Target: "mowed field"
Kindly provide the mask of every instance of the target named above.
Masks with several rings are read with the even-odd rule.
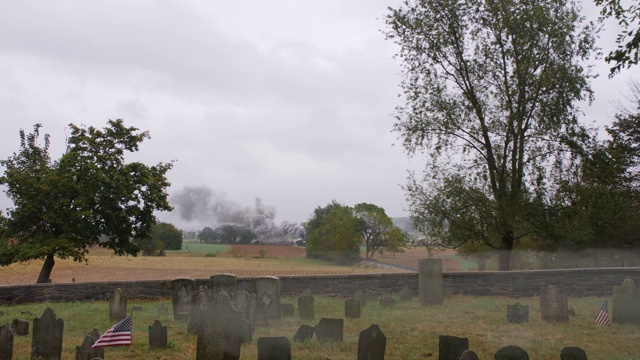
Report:
[[[65,260],[57,259],[51,277],[53,283],[141,280],[168,280],[181,277],[194,278],[206,278],[217,273],[232,273],[238,276],[280,276],[287,275],[354,274],[388,272],[395,272],[400,270],[382,269],[369,265],[341,266],[325,261],[305,258],[306,249],[302,247],[267,245],[239,245],[227,246],[192,243],[184,243],[182,251],[168,252],[165,257],[114,256],[111,251],[103,249],[92,249],[89,254],[87,263],[77,263],[69,259]],[[35,283],[43,261],[32,261],[28,263],[19,263],[0,268],[0,285],[29,284]]]

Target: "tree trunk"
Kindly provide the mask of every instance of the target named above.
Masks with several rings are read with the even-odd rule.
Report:
[[[50,275],[54,266],[55,262],[53,254],[48,254],[43,265],[40,273],[37,280],[37,283],[49,283],[50,281]]]
[[[510,270],[510,259],[514,241],[513,236],[513,231],[508,231],[502,236],[500,245],[499,256],[498,271],[506,271]]]

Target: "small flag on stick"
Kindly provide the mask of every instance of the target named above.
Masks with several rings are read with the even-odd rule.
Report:
[[[597,324],[609,326],[610,324],[609,314],[608,309],[608,305],[607,300],[605,300],[595,320]]]
[[[108,330],[95,342],[92,348],[106,347],[111,346],[127,346],[131,345],[132,317],[126,317]]]

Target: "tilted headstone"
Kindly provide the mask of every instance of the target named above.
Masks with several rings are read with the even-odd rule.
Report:
[[[314,310],[314,305],[315,297],[308,295],[303,295],[298,298],[298,302],[299,318],[305,320],[310,320],[314,319],[315,315]]]
[[[459,360],[461,356],[465,351],[469,349],[469,343],[467,338],[463,338],[452,336],[439,335],[439,360]]]
[[[209,285],[212,295],[216,295],[221,289],[225,289],[228,293],[234,293],[237,289],[237,277],[235,274],[225,273],[220,273],[222,274],[217,274],[210,276],[210,281]]]
[[[494,360],[529,360],[529,356],[527,352],[523,349],[517,346],[507,346],[500,349],[495,353]]]
[[[404,285],[398,294],[400,300],[403,301],[408,301],[412,300],[413,296],[413,292],[408,285]]]
[[[316,337],[318,341],[323,342],[332,341],[341,342],[343,341],[344,321],[343,319],[321,318],[320,322],[316,325],[315,330]]]
[[[118,322],[124,319],[127,315],[127,299],[120,288],[116,288],[113,294],[109,295],[109,316],[110,322]]]
[[[13,319],[11,326],[11,328],[15,334],[21,336],[25,336],[29,334],[29,324],[28,320],[20,319]]]
[[[421,305],[425,305],[442,304],[444,300],[444,285],[442,271],[442,259],[421,259],[419,262],[419,296]]]
[[[561,294],[556,285],[549,286],[546,294],[540,294],[540,301],[541,317],[544,322],[556,322],[560,323],[569,321],[568,310],[568,302],[567,295]]]
[[[621,286],[613,286],[613,295],[612,322],[616,324],[629,324],[640,325],[640,291],[631,278],[625,278]]]
[[[281,313],[282,317],[288,318],[289,317],[293,317],[294,315],[294,304],[288,303],[285,303],[281,304]]]
[[[588,360],[585,352],[582,348],[578,347],[566,347],[561,350],[561,354],[560,359],[563,360]]]
[[[522,305],[518,302],[514,303],[516,304],[511,305],[507,305],[507,321],[510,323],[522,323],[529,322],[529,306]]]
[[[149,337],[149,345],[151,349],[166,349],[168,344],[168,337],[167,326],[163,326],[159,320],[155,320],[153,324],[148,327]]]
[[[380,306],[387,307],[391,307],[395,305],[395,301],[393,297],[393,296],[386,294],[382,296],[381,297],[379,301]]]
[[[356,319],[360,318],[361,317],[361,313],[360,300],[354,298],[350,298],[345,300],[345,318]]]
[[[196,356],[196,360],[218,359],[231,360],[236,360],[240,358],[242,322],[242,314],[236,310],[227,294],[223,292],[221,292],[214,296],[213,300],[209,305],[207,311],[207,318],[204,326],[198,329]]]
[[[196,332],[198,328],[202,326],[206,318],[206,314],[209,302],[209,289],[205,286],[201,286],[199,290],[195,293],[192,299],[190,314],[189,319],[187,323],[187,331],[192,332]]]
[[[258,353],[258,360],[291,360],[291,347],[289,339],[285,337],[263,337],[258,339],[257,343]]]
[[[13,350],[14,336],[12,331],[8,323],[4,323],[0,328],[0,360],[12,360]]]
[[[370,327],[360,332],[358,344],[358,360],[384,360],[386,348],[386,337],[377,324],[372,324]]]
[[[315,327],[314,327],[307,325],[301,325],[294,336],[293,341],[296,342],[303,342],[311,339],[313,336],[315,332]]]
[[[363,307],[366,305],[367,300],[365,292],[359,289],[355,291],[353,298],[360,300],[360,304],[362,308]]]
[[[479,360],[479,358],[477,354],[473,351],[471,350],[467,350],[463,352],[459,360]]]
[[[62,319],[56,318],[54,310],[48,307],[47,307],[40,318],[35,318],[33,322],[32,340],[31,349],[32,347],[31,358],[34,359],[42,358],[43,360],[56,359],[61,359],[63,336],[64,322]]]
[[[273,320],[271,319],[279,320],[281,316],[280,309],[281,302],[280,299],[280,279],[276,277],[267,276],[265,277],[258,277],[254,279],[254,285],[256,297],[256,302],[262,304],[265,313],[268,320]]]
[[[76,346],[76,350],[75,352],[76,356],[76,360],[91,360],[97,358],[104,358],[104,348],[99,348],[91,349],[92,346],[96,341],[90,334],[85,335],[82,345]]]
[[[188,320],[190,315],[193,294],[195,293],[195,283],[194,279],[180,278],[171,281],[171,293],[173,309],[174,320]]]

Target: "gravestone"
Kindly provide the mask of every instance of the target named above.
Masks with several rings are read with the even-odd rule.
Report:
[[[582,348],[578,347],[566,347],[561,350],[561,354],[560,359],[563,360],[587,360],[587,356],[585,352]]]
[[[316,325],[315,330],[316,337],[319,342],[326,342],[330,341],[343,342],[343,337],[344,321],[343,319],[321,318],[320,322]]]
[[[12,331],[8,323],[4,323],[0,328],[0,360],[12,360],[13,350],[14,336]]]
[[[183,278],[171,280],[171,293],[173,309],[174,320],[188,320],[191,312],[192,297],[195,292],[195,281],[191,279]]]
[[[93,349],[90,353],[92,357],[89,359],[104,359],[104,350],[103,346],[98,348]],[[96,342],[100,337],[101,333],[97,328],[93,328],[92,330],[85,335],[85,337],[88,336],[93,340],[92,344]]]
[[[213,299],[209,305],[207,311],[205,325],[198,330],[196,356],[196,360],[217,359],[232,360],[236,360],[240,358],[242,322],[242,314],[235,309],[228,295],[224,292],[219,292]]]
[[[192,332],[196,332],[198,328],[202,326],[206,318],[206,314],[209,302],[209,289],[205,286],[201,286],[199,290],[193,295],[191,306],[189,319],[187,323],[187,331]]]
[[[529,360],[529,356],[527,352],[523,349],[517,346],[507,346],[500,349],[495,353],[494,360]]]
[[[353,298],[360,300],[360,306],[363,307],[366,305],[367,300],[366,295],[362,290],[359,289],[355,291]]]
[[[354,298],[350,298],[345,300],[345,318],[356,319],[360,318],[361,317],[361,313],[360,300]]]
[[[159,320],[155,320],[152,326],[148,326],[149,338],[149,343],[150,349],[166,349],[168,343],[167,326],[163,326]]]
[[[315,297],[308,295],[303,295],[298,298],[298,302],[299,318],[305,320],[314,320],[314,303]]]
[[[473,351],[471,350],[467,350],[463,352],[459,360],[479,360],[479,358],[477,354]]]
[[[463,338],[452,336],[439,335],[439,360],[459,360],[461,356],[465,351],[469,349],[469,343],[467,338]]]
[[[29,323],[27,320],[21,319],[13,319],[11,326],[12,331],[17,335],[21,336],[25,336],[29,334]]]
[[[237,277],[235,274],[225,273],[220,273],[222,274],[217,274],[210,276],[210,288],[212,296],[216,295],[221,289],[225,289],[228,293],[234,293],[237,289]]]
[[[39,357],[45,360],[52,359],[61,359],[63,336],[64,322],[62,319],[56,318],[54,310],[48,307],[47,307],[40,318],[35,318],[33,322],[32,342],[31,346],[32,350],[31,355],[31,359],[37,359]]]
[[[556,322],[560,323],[569,321],[568,310],[568,300],[566,295],[560,293],[556,285],[549,286],[546,294],[541,294],[540,299],[541,319],[546,322]]]
[[[93,340],[95,342],[100,338],[101,334],[101,333],[97,328],[93,328],[90,332],[86,334],[86,335],[90,336]],[[102,357],[101,355],[100,357]]]
[[[529,322],[529,306],[524,306],[517,302],[513,305],[507,305],[507,321],[510,323],[522,323]]]
[[[256,298],[255,294],[251,294],[243,290],[233,292],[233,304],[234,308],[242,314],[242,320],[249,326],[248,331],[248,337],[245,327],[247,325],[243,325],[243,337],[242,335],[243,342],[251,341],[252,335],[255,328],[256,318]]]
[[[380,306],[385,307],[391,307],[395,305],[395,301],[393,297],[393,296],[386,294],[384,295],[382,295],[379,301]]]
[[[398,294],[400,300],[403,301],[408,301],[412,300],[413,296],[413,292],[408,285],[404,285]]]
[[[256,297],[256,302],[262,304],[267,320],[273,320],[271,319],[279,320],[281,316],[280,309],[281,302],[280,301],[280,280],[276,277],[266,276],[264,277],[258,277],[254,279],[254,285]]]
[[[386,337],[377,324],[372,324],[370,327],[360,332],[358,344],[358,360],[384,360],[386,347]]]
[[[303,342],[309,340],[313,337],[316,328],[308,325],[301,325],[299,329],[297,331],[293,338],[294,342]]]
[[[115,323],[121,321],[126,317],[127,311],[127,299],[120,288],[116,288],[113,294],[109,295],[109,317],[110,321]]]
[[[282,317],[288,318],[294,316],[294,305],[290,303],[285,303],[281,304],[281,311]]]
[[[257,343],[258,353],[258,360],[291,360],[291,347],[289,339],[285,337],[263,337],[258,339]]]
[[[91,348],[97,339],[95,339],[90,335],[86,333],[82,344],[76,347],[76,360],[91,360],[97,358],[104,358],[104,348],[97,348],[93,349]]]
[[[419,262],[419,297],[421,305],[427,305],[442,304],[444,300],[444,286],[442,274],[442,259],[421,259]]]
[[[621,286],[613,286],[613,297],[612,322],[616,324],[629,324],[640,325],[640,291],[631,278],[625,278]]]

